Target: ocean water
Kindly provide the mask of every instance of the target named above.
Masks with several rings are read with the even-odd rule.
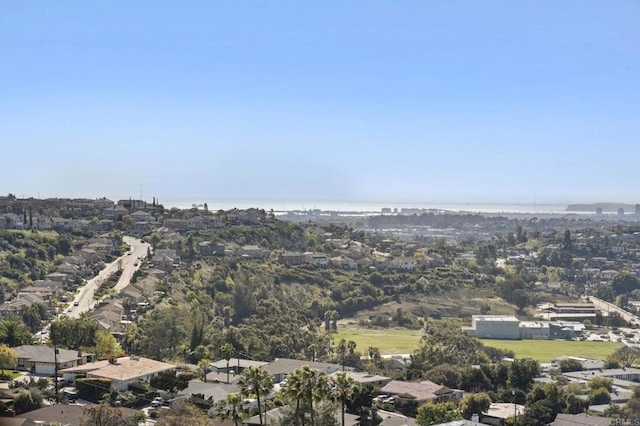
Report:
[[[463,203],[389,203],[341,202],[320,201],[316,202],[302,201],[284,201],[264,200],[260,201],[242,200],[219,200],[204,197],[196,200],[174,199],[159,200],[167,208],[189,209],[195,206],[202,209],[206,201],[209,210],[219,210],[258,208],[268,211],[272,209],[276,212],[291,211],[305,211],[318,209],[324,211],[381,213],[383,208],[398,209],[398,213],[403,209],[436,209],[457,212],[482,213],[559,214],[568,213],[566,204],[533,204]]]

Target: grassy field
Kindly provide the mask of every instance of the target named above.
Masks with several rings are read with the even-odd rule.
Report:
[[[588,358],[604,359],[621,346],[617,343],[605,342],[577,341],[553,340],[504,340],[483,339],[479,340],[486,346],[502,349],[513,350],[517,358],[531,358],[543,363],[549,362],[553,359],[565,355],[578,356]]]
[[[359,328],[357,329],[349,329],[338,332],[334,337],[334,341],[337,342],[341,339],[348,341],[354,341],[356,344],[356,350],[362,353],[366,353],[369,346],[379,347],[381,355],[400,354],[407,354],[411,353],[418,348],[423,332],[422,330],[411,330],[398,328],[380,329],[375,329]]]
[[[542,363],[546,363],[559,356],[570,355],[589,358],[604,359],[620,347],[619,343],[580,341],[550,340],[543,341],[537,340],[506,340],[480,339],[485,346],[513,350],[517,358],[533,358]],[[409,354],[419,347],[422,330],[410,330],[398,328],[382,329],[371,329],[350,327],[339,332],[334,336],[335,343],[342,339],[354,341],[359,352],[366,353],[368,346],[378,347],[382,355],[395,354]]]

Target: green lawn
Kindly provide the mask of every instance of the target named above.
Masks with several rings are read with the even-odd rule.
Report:
[[[621,346],[617,343],[605,342],[573,341],[559,340],[509,340],[479,339],[484,345],[514,351],[517,358],[532,358],[544,363],[549,362],[553,359],[565,355],[578,356],[588,358],[604,359]],[[378,329],[357,328],[344,330],[334,335],[334,341],[337,342],[341,339],[355,342],[357,350],[362,353],[366,353],[368,346],[378,347],[382,355],[393,354],[409,354],[418,348],[423,332],[422,330],[411,330],[398,328]]]
[[[418,348],[420,340],[423,334],[423,330],[411,330],[398,328],[380,329],[371,329],[364,328],[360,329],[352,329],[341,331],[334,335],[334,341],[337,342],[341,339],[348,341],[354,341],[356,344],[356,350],[362,353],[367,353],[367,348],[371,346],[379,348],[382,355],[399,354],[407,354],[411,353]]]
[[[16,377],[20,377],[23,373],[21,372],[5,369],[4,371],[4,375],[0,375],[0,381],[10,381],[16,378]]]
[[[501,349],[508,349],[514,351],[517,358],[531,358],[543,363],[549,362],[553,359],[565,355],[576,356],[588,358],[603,359],[612,353],[622,345],[617,343],[605,342],[577,341],[553,340],[507,340],[479,339],[484,345]]]

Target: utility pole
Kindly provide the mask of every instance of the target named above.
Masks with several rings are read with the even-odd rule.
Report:
[[[518,425],[517,424],[517,413],[516,396],[515,389],[512,389],[513,402],[514,406],[514,426]]]
[[[59,390],[58,373],[58,369],[57,360],[58,350],[54,342],[54,371],[55,393],[55,399],[57,404],[59,401]]]

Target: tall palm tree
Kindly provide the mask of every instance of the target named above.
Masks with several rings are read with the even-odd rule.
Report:
[[[203,382],[206,383],[207,381],[207,375],[209,368],[211,364],[211,360],[210,360],[206,358],[202,358],[198,363],[198,367],[202,368],[203,370]]]
[[[305,398],[301,370],[296,370],[287,375],[286,382],[282,389],[285,398],[296,403],[295,408],[295,425],[298,426],[300,422],[301,417],[303,426],[305,424],[304,413],[301,413],[300,408],[300,404]]]
[[[300,369],[302,392],[303,397],[304,395],[304,401],[308,404],[310,412],[310,425],[314,426],[315,413],[313,403],[321,401],[326,395],[328,388],[328,381],[326,373],[311,369],[307,364]]]
[[[338,354],[340,354],[341,358],[342,371],[344,372],[345,370],[345,358],[347,350],[347,343],[345,339],[341,339],[339,342],[337,350]]]
[[[234,346],[230,343],[225,343],[220,348],[222,356],[226,361],[227,379],[227,383],[229,383],[229,362],[233,355],[235,351],[235,350]]]
[[[248,397],[255,395],[258,407],[260,425],[264,425],[263,420],[261,402],[261,398],[266,397],[273,388],[273,380],[271,375],[265,370],[261,368],[253,366],[250,366],[244,370],[238,382],[242,397]]]
[[[336,375],[336,378],[331,380],[330,383],[329,397],[333,400],[339,402],[341,405],[341,420],[342,426],[345,426],[345,410],[346,404],[353,396],[359,385],[353,378],[347,376],[345,372],[341,372]]]
[[[26,344],[32,344],[33,337],[24,324],[20,321],[11,319],[6,320],[0,321],[0,343],[3,343],[10,347],[14,347]]]
[[[221,401],[216,410],[216,416],[224,420],[232,420],[235,426],[239,426],[242,419],[241,412],[241,395],[237,393],[231,393],[222,401]]]

